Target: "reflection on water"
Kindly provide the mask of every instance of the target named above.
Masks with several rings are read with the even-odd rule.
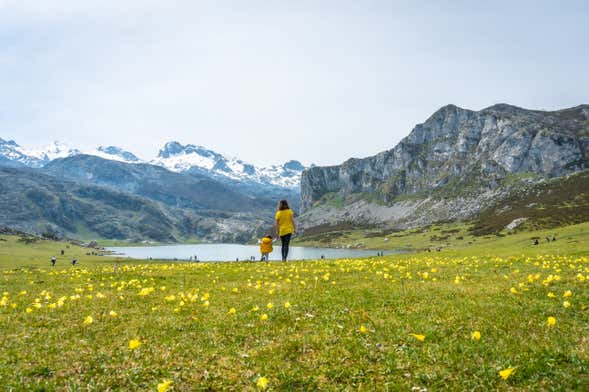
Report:
[[[210,261],[223,261],[250,260],[252,256],[258,261],[260,257],[259,246],[253,245],[225,244],[193,244],[191,245],[175,245],[140,247],[113,247],[108,249],[121,256],[139,259],[189,260]],[[352,258],[376,256],[379,251],[372,250],[343,249],[300,247],[291,247],[289,253],[289,260]],[[280,260],[280,242],[274,244],[274,250],[270,255],[270,260]],[[399,253],[396,251],[383,251],[384,254]]]

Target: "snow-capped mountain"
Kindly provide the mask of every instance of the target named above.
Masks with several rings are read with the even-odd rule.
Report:
[[[84,154],[97,156],[104,159],[112,160],[129,163],[142,163],[142,160],[132,153],[115,146],[101,146],[96,149],[88,152],[84,152]]]
[[[196,172],[217,178],[249,183],[269,185],[285,188],[297,188],[300,184],[300,176],[305,167],[299,161],[290,161],[282,165],[275,165],[268,167],[259,167],[245,162],[239,159],[225,156],[201,146],[189,144],[183,145],[176,141],[172,141],[165,144],[155,159],[150,162],[176,172]]]
[[[37,168],[41,167],[53,160],[59,158],[63,158],[74,155],[80,154],[80,151],[76,149],[72,149],[61,143],[56,141],[45,147],[40,149],[27,149],[19,145],[13,140],[6,141],[0,138],[0,160],[1,160],[15,166],[25,166]]]
[[[219,180],[255,186],[259,185],[268,186],[274,188],[298,189],[302,172],[305,168],[299,161],[289,161],[282,165],[274,165],[267,167],[262,167],[247,163],[237,158],[227,157],[204,147],[190,144],[183,145],[175,141],[167,142],[159,152],[156,158],[148,162],[142,160],[132,153],[115,146],[102,146],[90,151],[83,151],[69,147],[57,141],[43,148],[35,149],[28,149],[21,146],[11,140],[7,141],[0,138],[0,165],[22,166],[41,168],[53,160],[83,154],[97,156],[104,159],[130,163],[148,163],[164,167],[171,171],[184,173],[199,173]]]
[[[31,157],[23,151],[22,147],[12,140],[5,140],[0,137],[0,163],[12,166],[32,166],[34,167],[38,165],[38,159]]]
[[[55,159],[61,158],[65,158],[70,156],[77,155],[81,153],[81,151],[77,149],[69,147],[63,143],[58,141],[55,141],[50,144],[40,149],[36,150],[27,150],[28,154],[42,160],[45,164]]]

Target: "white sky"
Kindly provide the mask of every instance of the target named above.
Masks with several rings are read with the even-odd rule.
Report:
[[[496,1],[492,2],[454,1],[217,1],[0,0],[0,137],[28,146],[38,146],[56,139],[85,150],[101,145],[118,145],[150,160],[167,140],[196,144],[258,164],[273,164],[296,158],[306,164],[337,164],[351,157],[364,157],[392,147],[442,105],[450,103],[477,110],[501,101],[533,109],[557,109],[589,102],[589,49],[589,1]]]

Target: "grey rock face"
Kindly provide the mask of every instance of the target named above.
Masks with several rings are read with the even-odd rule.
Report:
[[[324,167],[313,167],[302,172],[301,187],[303,209],[308,210],[329,193],[337,193],[343,197],[358,193],[372,193],[386,204],[400,195],[409,195],[424,191],[431,191],[450,183],[463,184],[472,183],[478,190],[491,191],[497,188],[500,180],[511,174],[528,172],[548,178],[566,175],[589,167],[589,104],[552,112],[528,110],[504,104],[498,104],[480,111],[466,110],[453,105],[445,106],[436,112],[425,122],[416,126],[408,136],[392,149],[364,159],[351,159],[338,166]]]

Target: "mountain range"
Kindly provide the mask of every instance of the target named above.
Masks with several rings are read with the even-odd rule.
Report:
[[[0,139],[0,224],[28,232],[40,233],[84,239],[97,238],[143,240],[170,242],[193,240],[232,242],[245,242],[266,231],[271,225],[277,199],[288,198],[296,209],[300,206],[299,181],[304,167],[296,161],[265,168],[254,166],[235,158],[229,158],[203,147],[170,142],[163,147],[156,158],[148,162],[142,160],[132,153],[115,146],[99,147],[94,150],[83,152],[56,142],[45,148],[33,150],[23,148],[15,142]]]
[[[244,242],[271,230],[277,200],[287,198],[297,213],[298,228],[303,232],[311,228],[318,232],[342,225],[387,227],[393,230],[426,226],[438,222],[471,221],[476,232],[485,235],[522,223],[534,227],[564,224],[589,218],[589,104],[556,111],[530,110],[499,103],[477,112],[448,104],[419,124],[397,146],[371,157],[359,159],[353,158],[335,166],[305,168],[297,160],[269,167],[258,167],[200,146],[175,142],[166,143],[155,158],[146,161],[114,145],[85,152],[56,143],[45,149],[27,150],[13,141],[0,140],[0,224],[24,231],[86,239],[101,238],[163,241],[168,242],[194,240]]]
[[[244,186],[281,189],[299,190],[300,176],[305,167],[299,161],[290,161],[280,165],[274,165],[267,167],[262,167],[247,163],[237,158],[228,157],[207,148],[190,144],[183,145],[175,141],[168,142],[160,149],[156,158],[146,161],[142,160],[132,153],[116,146],[101,146],[93,150],[87,151],[69,147],[57,141],[43,148],[37,149],[28,149],[21,146],[14,141],[0,138],[0,162],[15,167],[22,167],[41,168],[56,159],[65,158],[80,155],[93,155],[104,159],[134,164],[145,163],[163,167],[171,171],[181,173],[189,172],[205,175],[223,182],[229,182]]]

